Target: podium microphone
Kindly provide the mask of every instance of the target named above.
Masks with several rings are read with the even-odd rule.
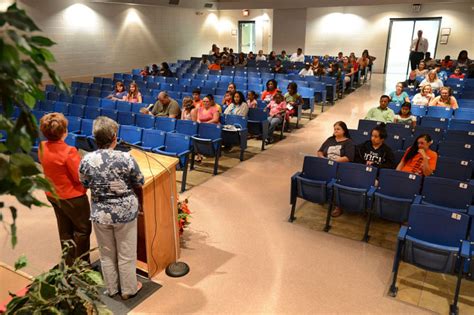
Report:
[[[184,276],[189,273],[190,269],[188,265],[185,262],[177,261],[171,263],[166,267],[165,271],[168,276],[173,277],[180,277]],[[139,150],[144,153],[147,159],[150,158],[159,164],[171,175],[171,172],[163,163],[154,157],[150,155],[141,147],[137,145],[129,143],[121,139],[117,144],[123,147],[133,148]],[[174,218],[178,218],[174,204],[173,193],[171,196],[171,207],[173,210],[173,214]],[[177,242],[177,235],[176,224],[173,224],[174,232],[174,239],[175,245]],[[178,248],[179,247],[175,246],[175,256],[177,260],[178,254]],[[149,168],[153,178],[154,177],[149,160],[148,162]],[[172,187],[170,187],[170,191],[173,191]],[[152,252],[152,258],[155,259]],[[170,180],[170,186],[172,183]],[[156,208],[156,202],[155,205]],[[156,230],[155,233],[156,236]],[[154,241],[151,242],[154,243]]]

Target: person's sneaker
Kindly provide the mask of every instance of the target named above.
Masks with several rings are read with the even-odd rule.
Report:
[[[131,298],[135,297],[142,288],[142,283],[138,281],[137,282],[137,292],[136,290],[135,294],[130,295],[124,294],[126,295],[121,295],[122,300],[127,300]]]
[[[106,290],[102,293],[105,295],[106,295],[111,298],[115,297],[119,292],[118,291],[112,294],[110,294],[108,290]]]

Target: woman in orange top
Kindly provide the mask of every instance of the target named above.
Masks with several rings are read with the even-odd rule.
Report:
[[[264,102],[269,103],[273,100],[274,95],[278,93],[279,91],[277,87],[277,81],[273,79],[271,79],[267,81],[266,86],[266,90],[262,93],[261,98]]]
[[[431,150],[430,146],[433,142],[431,138],[428,134],[424,134],[417,137],[412,146],[408,148],[403,157],[401,161],[398,165],[396,169],[402,171],[419,175],[429,176],[434,172],[436,168],[437,158],[438,157],[437,153]]]
[[[86,191],[79,179],[79,166],[81,159],[76,148],[68,145],[64,142],[67,135],[67,130],[68,122],[62,113],[51,113],[42,117],[40,121],[40,129],[47,140],[42,142],[40,147],[39,156],[40,163],[42,164],[45,177],[52,183],[58,197],[57,199],[52,195],[47,192],[47,198],[54,208],[61,242],[72,239],[75,243],[76,247],[69,252],[66,261],[68,264],[72,264],[73,260],[82,255],[90,250],[90,245],[91,223],[89,219],[90,215],[90,206]],[[87,255],[82,258],[88,262],[89,256]]]

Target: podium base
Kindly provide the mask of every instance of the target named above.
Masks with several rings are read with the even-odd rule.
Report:
[[[180,277],[184,276],[189,273],[190,269],[188,265],[186,263],[182,262],[174,262],[167,266],[166,270],[165,271],[168,276],[173,277]]]

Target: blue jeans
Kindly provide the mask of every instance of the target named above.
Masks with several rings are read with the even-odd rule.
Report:
[[[268,119],[269,123],[269,127],[268,138],[269,139],[273,138],[273,133],[277,126],[282,123],[283,120],[282,117],[276,116],[270,117],[269,115]]]

